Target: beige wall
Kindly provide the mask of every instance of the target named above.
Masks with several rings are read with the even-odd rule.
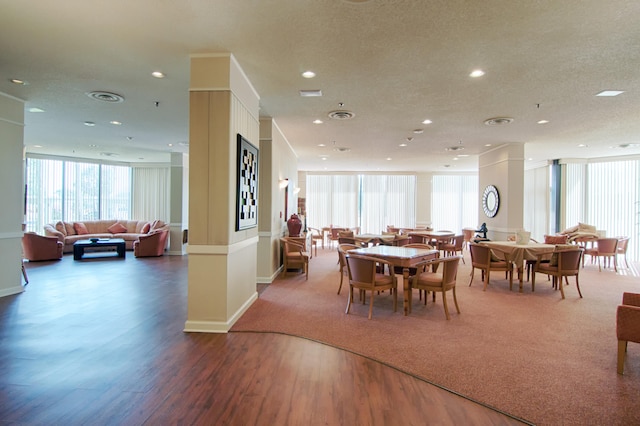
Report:
[[[509,235],[523,229],[524,169],[524,144],[506,144],[479,155],[479,215],[478,224],[485,222],[489,231],[486,237],[497,240],[506,240]],[[497,187],[500,198],[500,203],[497,215],[492,218],[486,217],[482,208],[482,195],[487,185],[493,185]]]
[[[285,234],[286,226],[284,214],[285,194],[288,194],[288,209],[289,215],[295,212],[297,208],[297,199],[303,191],[296,195],[293,190],[296,186],[300,186],[297,170],[297,159],[293,150],[274,120],[265,117],[260,119],[260,142],[261,146],[260,159],[260,201],[259,220],[258,269],[257,282],[262,283],[271,283],[281,269],[281,260],[279,238]],[[286,191],[278,186],[279,180],[289,178],[289,185]]]
[[[24,166],[23,151],[24,117],[24,101],[0,93],[0,148],[2,155],[0,155],[0,180],[3,184],[0,190],[0,198],[3,202],[0,206],[0,265],[0,297],[23,292],[21,270],[22,255],[21,246],[24,198],[23,170]]]

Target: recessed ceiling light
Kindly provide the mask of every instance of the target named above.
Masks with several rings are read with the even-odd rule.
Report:
[[[486,74],[485,73],[483,70],[482,70],[478,69],[473,71],[468,75],[471,77],[475,78],[480,77]]]
[[[580,148],[584,147],[588,147],[588,145],[584,144],[578,144],[577,147],[582,147]]]
[[[539,124],[547,124],[550,122],[547,120],[540,120],[536,123]]]
[[[415,134],[421,134],[425,131],[422,129],[414,129],[413,132]]]
[[[323,143],[321,143],[317,145],[320,147],[324,147],[327,145]]]
[[[393,159],[391,157],[387,157],[386,159],[387,161],[391,161]]]
[[[32,108],[28,108],[28,112],[35,113],[41,113],[46,111],[42,109],[37,107],[30,107]]]
[[[19,79],[10,79],[11,82],[18,85],[27,85],[30,84],[26,81]]]
[[[421,122],[424,124],[431,124],[432,122],[432,120],[428,119],[426,119]]]
[[[493,145],[489,143],[484,145],[485,147],[489,147]]]
[[[316,90],[299,90],[299,93],[301,97],[321,97],[322,95],[322,91],[318,89],[314,89]]]
[[[316,76],[315,72],[308,70],[306,72],[305,70],[302,74],[303,77],[308,79],[313,78]]]
[[[184,146],[189,146],[189,142],[187,141],[182,141],[178,143],[179,145]]]
[[[453,160],[456,161],[458,160],[458,157],[454,157]]]
[[[110,124],[115,125],[122,125],[122,122],[113,120],[114,121],[110,121]]]
[[[95,144],[94,144],[90,144],[89,146],[93,148],[95,148],[99,146]]]
[[[313,124],[323,124],[323,121],[319,119],[317,119],[313,121]]]
[[[85,126],[92,127],[96,125],[95,122],[87,121],[85,121],[84,124]]]
[[[321,160],[325,161],[326,159],[327,161],[327,157],[321,157]]]
[[[598,93],[596,96],[601,97],[610,97],[617,96],[623,93],[624,93],[624,91],[614,90],[606,90]]]
[[[44,146],[40,145],[34,145],[34,148],[41,148]]]
[[[403,143],[399,144],[400,147],[404,147],[409,146],[405,143]]]
[[[160,79],[165,77],[165,74],[159,71],[155,71],[150,74],[154,77]]]
[[[173,147],[173,144],[172,143],[168,143],[167,146],[169,147]]]
[[[470,155],[466,154],[459,154],[458,157],[467,157]]]

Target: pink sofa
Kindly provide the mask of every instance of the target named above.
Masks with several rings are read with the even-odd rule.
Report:
[[[90,221],[68,222],[59,221],[54,224],[48,224],[44,226],[45,235],[57,237],[59,241],[64,244],[64,253],[73,253],[73,243],[79,240],[84,240],[92,238],[120,238],[125,239],[126,250],[133,250],[133,244],[140,236],[145,235],[157,230],[169,230],[169,226],[162,221],[158,220],[151,221],[119,220],[100,220]]]

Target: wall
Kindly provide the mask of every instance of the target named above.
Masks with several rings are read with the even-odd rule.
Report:
[[[2,202],[0,206],[0,266],[0,297],[6,296],[22,292],[21,273],[22,252],[21,248],[22,226],[24,215],[24,169],[23,146],[24,124],[24,102],[0,92],[0,180],[3,184],[0,189],[0,198]]]

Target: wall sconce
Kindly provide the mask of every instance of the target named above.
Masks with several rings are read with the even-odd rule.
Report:
[[[299,193],[301,189],[300,187],[295,187],[297,188],[294,188],[293,192],[294,194],[298,194]]]
[[[286,188],[288,186],[289,182],[288,178],[283,179],[279,180],[279,188],[282,189]]]

